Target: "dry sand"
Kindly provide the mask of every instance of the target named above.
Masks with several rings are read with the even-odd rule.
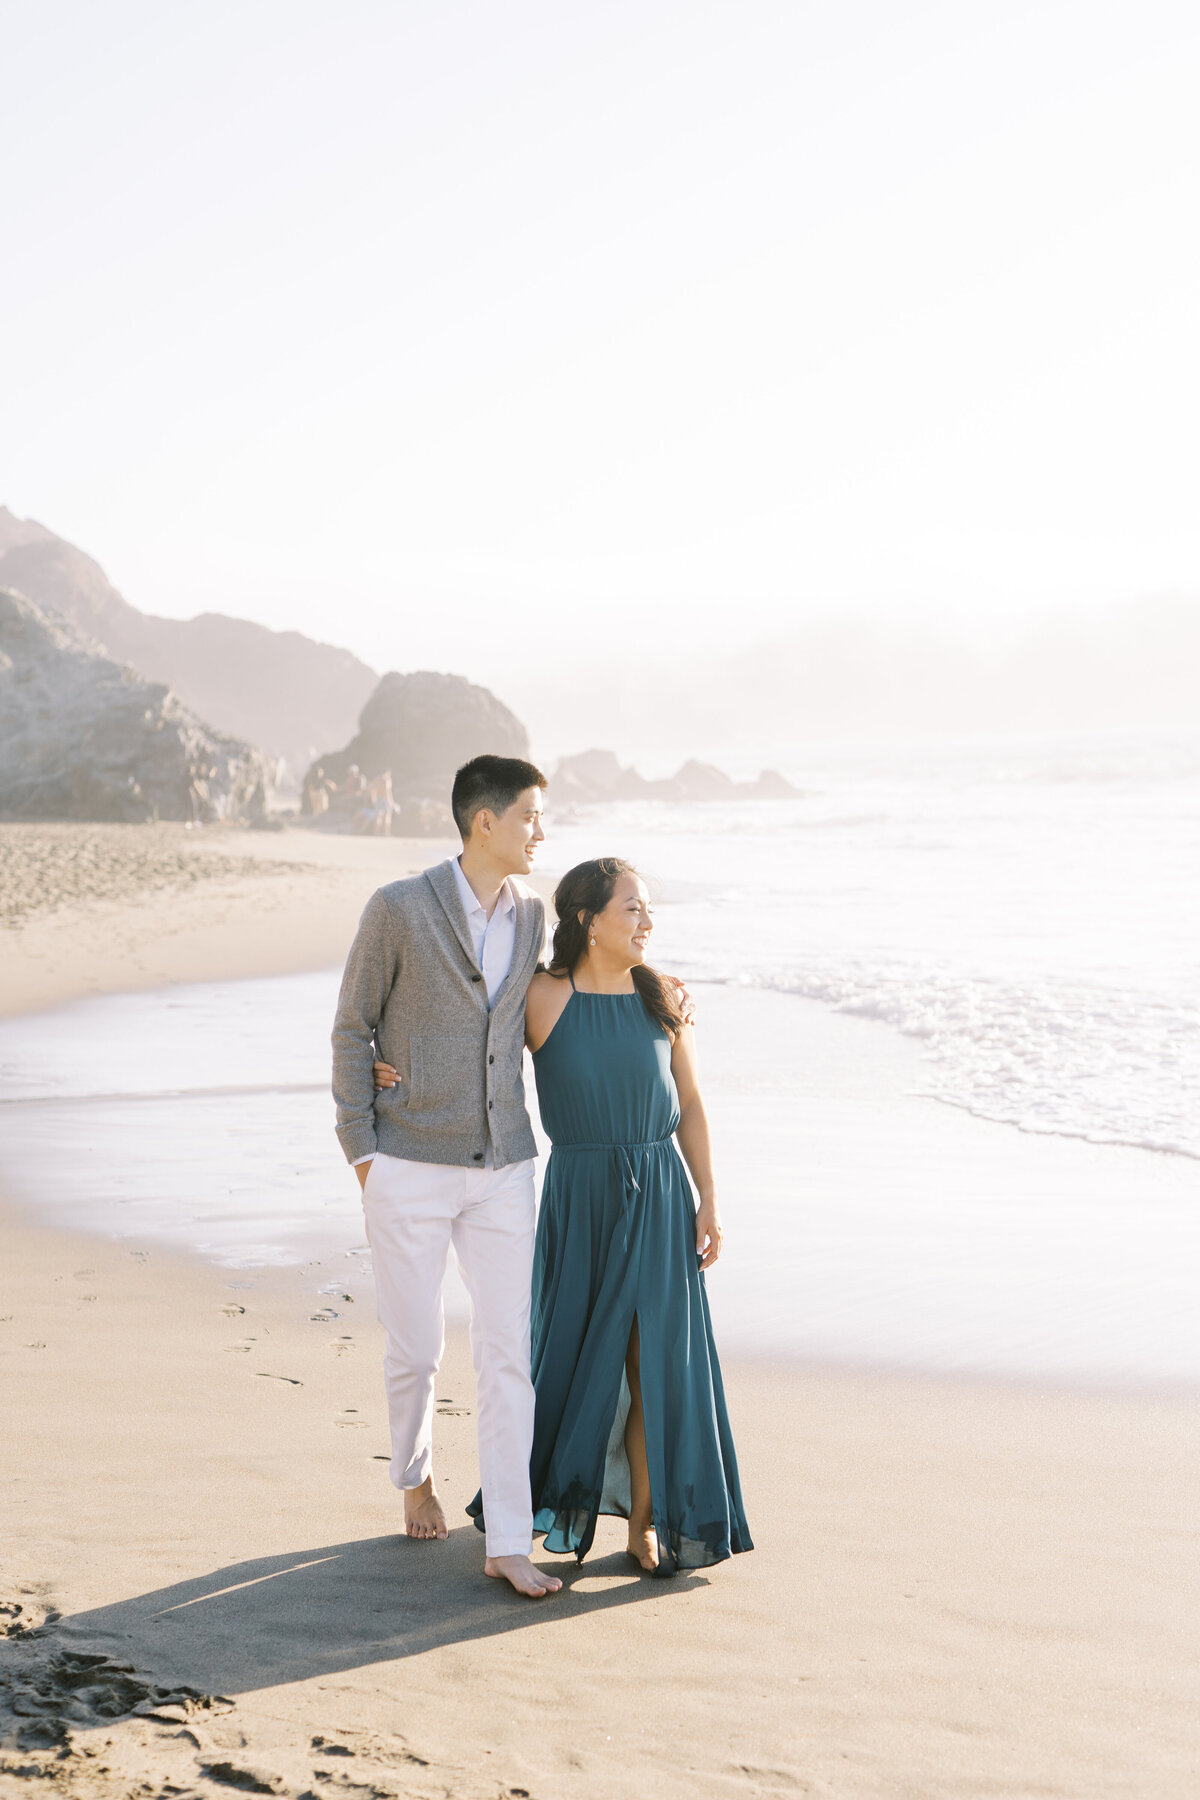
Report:
[[[531,1604],[481,1578],[481,1541],[459,1510],[475,1487],[473,1385],[462,1334],[452,1336],[438,1393],[440,1472],[455,1529],[445,1546],[413,1545],[399,1535],[400,1501],[387,1484],[379,1332],[353,1259],[247,1275],[9,1218],[0,1283],[3,1432],[3,1589],[11,1632],[0,1666],[0,1795],[44,1777],[50,1792],[149,1796],[264,1791],[295,1795],[534,1796],[539,1800],[750,1795],[1182,1799],[1200,1792],[1197,1407],[1190,1397],[1115,1397],[745,1363],[726,1369],[756,1551],[712,1571],[657,1583],[630,1570],[610,1520],[586,1564],[554,1601]],[[441,847],[236,833],[172,846],[169,853],[248,862],[128,897],[111,886],[0,934],[7,1011],[118,987],[327,965],[336,958],[371,887],[442,853]],[[318,1292],[336,1281],[351,1300]]]
[[[45,1008],[83,995],[155,988],[181,982],[291,973],[334,966],[342,960],[366,898],[382,883],[419,870],[451,853],[451,844],[438,841],[329,836],[298,828],[274,833],[216,827],[193,832],[180,825],[0,825],[0,1014],[14,1014]]]

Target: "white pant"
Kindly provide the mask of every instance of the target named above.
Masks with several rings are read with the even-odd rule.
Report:
[[[451,1243],[470,1299],[470,1333],[477,1384],[477,1437],[488,1555],[529,1554],[533,1546],[529,1471],[535,1399],[530,1374],[530,1297],[535,1220],[534,1165],[530,1159],[498,1170],[426,1164],[376,1153],[367,1177],[363,1203],[376,1283],[378,1315],[386,1334],[385,1374],[392,1444],[391,1479],[402,1490],[419,1486],[431,1475],[434,1383],[444,1348],[443,1282]]]

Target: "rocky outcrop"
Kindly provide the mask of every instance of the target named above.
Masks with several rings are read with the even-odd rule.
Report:
[[[205,725],[170,689],[111,659],[74,625],[19,593],[0,589],[0,817],[105,821],[263,819],[273,770],[262,753]]]
[[[376,674],[349,651],[213,611],[184,621],[141,613],[122,597],[93,558],[35,521],[19,519],[0,506],[0,586],[16,589],[70,620],[118,662],[130,664],[153,681],[165,682],[203,719],[285,761],[294,779],[323,745],[342,742],[353,732],[360,710],[377,682]]]
[[[761,799],[799,798],[800,791],[775,770],[764,771],[753,781],[739,782],[712,765],[690,759],[671,777],[654,780],[645,778],[632,767],[622,766],[613,751],[594,749],[560,759],[550,783],[554,801],[573,800],[588,802],[651,798],[678,801],[716,801],[742,798]]]
[[[389,770],[397,812],[397,829],[419,835],[453,828],[448,803],[455,770],[463,763],[482,753],[528,757],[528,733],[514,714],[488,690],[456,675],[431,672],[391,673],[384,675],[362,712],[357,733],[344,748],[317,758],[304,779],[306,797],[319,781],[340,789],[354,768],[367,783]],[[348,809],[335,800],[330,819]]]

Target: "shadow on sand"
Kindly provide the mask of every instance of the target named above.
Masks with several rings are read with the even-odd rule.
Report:
[[[590,1560],[582,1569],[569,1559],[534,1557],[564,1579],[562,1593],[534,1602],[482,1574],[482,1540],[470,1525],[455,1529],[444,1544],[417,1544],[398,1534],[319,1546],[232,1564],[177,1584],[62,1619],[54,1635],[76,1648],[101,1651],[167,1678],[227,1696],[408,1657],[435,1648],[567,1619],[707,1585],[705,1575],[683,1575],[651,1584],[622,1553]]]

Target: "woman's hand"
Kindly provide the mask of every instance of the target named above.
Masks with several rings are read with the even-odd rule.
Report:
[[[695,1221],[697,1253],[700,1259],[699,1267],[702,1272],[712,1267],[721,1255],[723,1235],[719,1212],[715,1200],[702,1203],[697,1212]]]
[[[400,1078],[396,1069],[386,1062],[376,1061],[373,1066],[374,1084],[376,1090],[393,1088],[398,1085]]]

